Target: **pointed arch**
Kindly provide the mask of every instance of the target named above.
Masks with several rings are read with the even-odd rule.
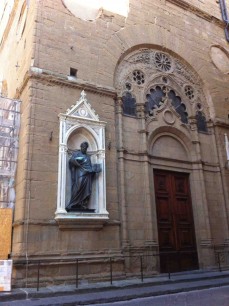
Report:
[[[170,86],[170,90],[174,91],[176,97],[180,97],[182,101],[178,107],[180,109],[179,114],[183,123],[187,123],[187,116],[195,116],[196,112],[197,104],[201,104],[206,120],[210,120],[209,106],[203,89],[204,85],[200,77],[190,64],[173,51],[154,45],[138,45],[126,51],[120,58],[116,66],[114,77],[114,85],[119,96],[123,96],[123,94],[126,90],[126,84],[128,84],[131,88],[132,93],[141,92],[139,99],[146,103],[146,92],[154,85]],[[138,72],[137,78],[135,74]],[[137,103],[141,103],[141,101],[137,101]],[[172,102],[176,104],[176,100]],[[188,108],[189,112],[186,111]]]

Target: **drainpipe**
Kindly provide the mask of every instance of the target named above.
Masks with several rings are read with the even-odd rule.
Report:
[[[229,42],[229,18],[227,10],[227,6],[225,0],[219,0],[220,5],[221,9],[222,17],[226,24],[225,33],[227,41]]]

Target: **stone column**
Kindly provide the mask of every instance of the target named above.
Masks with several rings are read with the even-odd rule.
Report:
[[[67,148],[65,144],[64,143],[63,135],[65,135],[66,129],[66,124],[65,119],[61,117],[60,120],[60,128],[59,135],[60,139],[59,150],[59,165],[58,180],[60,183],[58,184],[57,203],[57,207],[56,214],[61,213],[66,213],[65,207],[64,206],[65,202],[65,198],[66,178],[66,162]]]
[[[200,268],[206,267],[212,264],[213,257],[210,259],[209,252],[212,247],[212,237],[209,216],[209,212],[206,193],[201,155],[200,143],[197,130],[196,119],[194,118],[190,118],[190,122],[192,134],[191,139],[192,139],[192,143],[195,149],[194,154],[196,156],[192,156],[192,161],[193,161],[191,178],[190,182],[192,187],[192,202],[195,225],[195,228],[198,240],[197,239],[197,244],[199,259]]]
[[[148,151],[148,143],[146,127],[145,114],[145,105],[141,103],[137,103],[136,106],[136,111],[138,120],[139,128],[138,132],[140,133],[139,154],[140,154],[139,159],[143,168],[143,175],[144,185],[145,189],[143,190],[144,194],[143,196],[145,203],[144,202],[145,212],[145,246],[148,247],[155,245],[155,241],[153,241],[153,229],[152,210],[152,206],[150,194],[150,177],[149,172],[150,166],[149,168]],[[139,101],[143,100],[140,96]]]
[[[222,198],[222,205],[220,211],[222,215],[222,223],[224,220],[224,224],[222,224],[224,227],[224,233],[221,234],[224,235],[224,242],[227,246],[229,243],[229,206],[228,187],[226,181],[225,174],[225,170],[227,166],[227,161],[222,159],[222,154],[220,151],[220,146],[223,141],[224,144],[222,137],[224,136],[223,133],[219,134],[219,127],[215,126],[215,128],[212,123],[212,127],[208,125],[208,128],[211,128],[213,132],[212,133],[212,139],[213,147],[215,147],[216,148],[219,165],[220,170],[217,174],[219,183],[219,188],[218,192],[219,192]],[[221,144],[220,142],[221,139]]]
[[[117,148],[118,166],[119,186],[118,184],[119,194],[120,211],[121,229],[121,238],[122,246],[124,249],[129,246],[128,227],[128,220],[126,203],[125,196],[125,171],[124,158],[123,137],[123,129],[122,114],[123,104],[122,99],[121,97],[117,97],[116,102],[116,117],[117,139]]]

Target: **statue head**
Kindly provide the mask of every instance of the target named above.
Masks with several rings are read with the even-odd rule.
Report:
[[[85,154],[86,154],[86,150],[87,151],[89,145],[88,142],[82,142],[80,146],[81,148],[81,152]]]

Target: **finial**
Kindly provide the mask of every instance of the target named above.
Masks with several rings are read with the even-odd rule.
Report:
[[[85,100],[86,96],[86,94],[84,90],[81,92],[81,99],[84,100]]]

